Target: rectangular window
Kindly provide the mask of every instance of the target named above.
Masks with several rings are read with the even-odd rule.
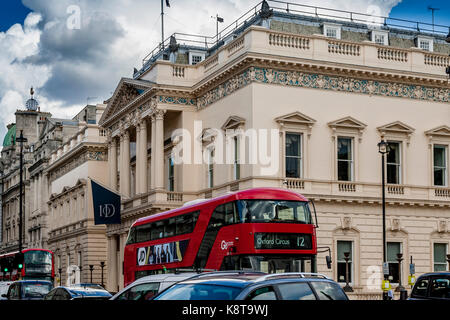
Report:
[[[234,144],[234,157],[233,170],[234,180],[236,180],[240,179],[240,165],[239,156],[240,158],[239,149],[239,138],[240,137],[236,136],[233,138]]]
[[[399,242],[388,242],[387,245],[387,260],[389,267],[389,280],[393,283],[398,283],[399,281],[399,265],[397,259],[397,254],[401,253],[401,243]]]
[[[286,167],[285,172],[285,176],[291,178],[302,178],[302,156],[301,147],[302,149],[301,142],[301,134],[293,133],[286,133],[285,152],[285,163]]]
[[[212,188],[214,184],[214,150],[209,150],[208,167],[208,188]]]
[[[425,41],[421,40],[419,44],[420,49],[426,50],[429,51],[430,49],[430,45],[429,41]]]
[[[433,160],[434,186],[447,186],[447,147],[442,145],[433,145],[433,156],[434,162]]]
[[[196,65],[196,64],[201,62],[202,60],[202,56],[196,55],[192,55],[192,65]]]
[[[433,50],[433,39],[431,38],[427,38],[417,37],[416,40],[417,47],[423,50],[429,51],[432,52]]]
[[[348,252],[349,254],[349,263],[348,261],[349,267],[349,276],[348,283],[352,282],[352,262],[353,258],[352,247],[352,241],[337,241],[337,276],[338,282],[342,282],[345,283],[346,281],[346,270],[345,253]]]
[[[387,183],[392,184],[401,184],[401,148],[400,143],[396,142],[387,142],[390,150],[387,156]]]
[[[174,164],[173,159],[174,158],[170,157],[168,159],[168,191],[174,191]]]
[[[381,34],[375,34],[374,37],[374,42],[378,44],[384,45],[385,43],[385,35]]]
[[[338,173],[338,181],[353,181],[353,161],[352,138],[338,137],[337,145]]]
[[[434,248],[433,252],[434,260],[434,271],[437,272],[446,271],[447,269],[447,263],[446,259],[447,251],[447,244],[443,243],[434,243]]]

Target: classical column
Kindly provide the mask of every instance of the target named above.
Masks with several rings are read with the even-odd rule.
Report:
[[[123,185],[124,189],[122,193],[124,195],[129,198],[131,194],[131,178],[130,157],[130,138],[129,131],[125,130],[124,136],[123,149],[123,164],[122,168],[123,172],[123,179],[124,177]]]
[[[119,162],[120,174],[120,178],[119,185],[120,193],[123,194],[124,188],[124,171],[123,166],[124,160],[123,162],[124,146],[124,136],[122,133],[120,136],[120,153],[119,157],[120,161]]]
[[[140,155],[139,153],[140,161],[140,192],[144,194],[148,192],[148,174],[147,169],[148,163],[147,165],[148,160],[147,151],[147,123],[145,118],[141,120],[140,129],[141,127],[140,136]]]
[[[109,162],[110,178],[110,186],[113,190],[117,190],[117,143],[115,138],[113,137],[110,144]]]
[[[40,173],[38,173],[37,188],[38,192],[37,205],[37,210],[39,210],[41,209],[42,197],[42,192],[41,194],[42,188],[42,174]]]
[[[37,182],[37,178],[36,174],[33,178],[34,199],[33,200],[33,211],[37,210],[38,206],[37,200],[38,198],[38,189]]]
[[[151,117],[151,131],[152,129],[151,136],[151,173],[150,171],[151,177],[150,176],[151,184],[152,191],[155,187],[155,167],[156,149],[155,147],[156,143],[156,127],[155,123],[156,123],[155,117],[153,114]]]
[[[117,277],[118,279],[117,270],[117,263],[118,265],[117,256],[117,241],[115,236],[112,236],[108,237],[108,260],[107,265],[109,266],[108,269],[107,284],[108,290],[112,292],[116,292],[118,288],[118,284]]]
[[[142,154],[141,147],[141,127],[139,123],[137,123],[136,126],[136,155],[135,160],[136,158],[135,165],[135,194],[137,195],[142,193],[141,188],[141,184],[140,182],[142,174],[141,169],[141,152]]]
[[[156,133],[155,140],[155,188],[158,189],[164,189],[164,116],[165,110],[156,110],[155,115],[155,129]]]

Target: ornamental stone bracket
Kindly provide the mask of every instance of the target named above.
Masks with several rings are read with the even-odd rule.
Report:
[[[449,232],[447,222],[445,220],[441,220],[437,222],[437,232],[441,234]]]

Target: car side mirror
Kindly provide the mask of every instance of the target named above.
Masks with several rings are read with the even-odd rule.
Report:
[[[326,260],[327,268],[330,269],[332,268],[332,261],[331,256],[327,255],[329,256],[326,256]]]
[[[8,295],[6,294],[2,294],[1,297],[6,298],[8,298]]]

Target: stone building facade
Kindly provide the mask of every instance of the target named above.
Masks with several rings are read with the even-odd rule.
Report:
[[[215,48],[203,50],[181,45],[174,45],[146,61],[141,70],[135,71],[133,78],[122,78],[109,102],[100,123],[108,132],[108,148],[109,186],[123,195],[122,224],[107,226],[109,275],[108,288],[113,291],[123,286],[122,267],[123,251],[129,227],[137,218],[179,206],[192,199],[214,197],[230,191],[262,186],[286,188],[296,191],[315,201],[318,218],[318,246],[330,248],[333,259],[332,270],[327,269],[323,252],[318,255],[318,271],[343,283],[343,252],[350,252],[350,283],[358,294],[380,293],[379,274],[382,262],[381,159],[377,145],[382,139],[389,143],[391,151],[387,157],[387,245],[392,281],[398,283],[397,253],[403,253],[402,269],[406,271],[411,256],[418,274],[446,268],[445,257],[450,245],[450,193],[449,184],[450,110],[449,100],[450,94],[445,68],[449,63],[450,47],[444,36],[341,21],[334,21],[267,10],[251,18]],[[212,157],[235,149],[230,163],[174,163],[171,151],[181,145],[196,146],[201,148],[201,156],[214,150]],[[257,146],[267,146],[266,160],[259,156],[257,163],[249,163],[250,137],[254,132],[263,142]],[[238,129],[242,132],[220,146],[213,143],[222,132]],[[189,64],[180,64],[179,55],[187,55]],[[173,133],[180,128],[186,130],[181,138]],[[402,272],[401,281],[407,283],[407,272]],[[200,62],[191,63],[193,55],[199,57]],[[266,141],[259,133],[266,132]]]
[[[28,239],[27,234],[27,221],[29,210],[30,196],[31,186],[29,182],[30,175],[28,168],[34,163],[33,154],[30,146],[37,142],[44,124],[51,115],[50,113],[40,111],[39,103],[32,96],[27,102],[26,110],[17,110],[15,114],[16,122],[8,125],[8,131],[3,141],[3,147],[1,153],[2,199],[2,222],[1,226],[2,230],[2,237],[0,240],[0,252],[5,253],[18,250],[19,246],[19,240],[20,182],[20,144],[16,141],[22,131],[24,138],[28,140],[23,143],[23,172],[22,176],[23,182],[23,223],[22,227],[23,243],[23,248],[26,248]]]
[[[57,277],[62,284],[80,282],[91,282],[101,284],[101,262],[106,262],[106,229],[104,225],[95,225],[92,200],[92,195],[89,178],[107,185],[108,179],[106,137],[103,130],[97,124],[105,108],[105,105],[97,105],[95,109],[95,116],[90,123],[79,121],[77,131],[68,137],[62,145],[52,152],[50,160],[44,171],[48,184],[49,199],[45,202],[48,213],[48,247],[54,252]],[[105,284],[108,269],[103,268]],[[92,281],[90,267],[93,266]]]

